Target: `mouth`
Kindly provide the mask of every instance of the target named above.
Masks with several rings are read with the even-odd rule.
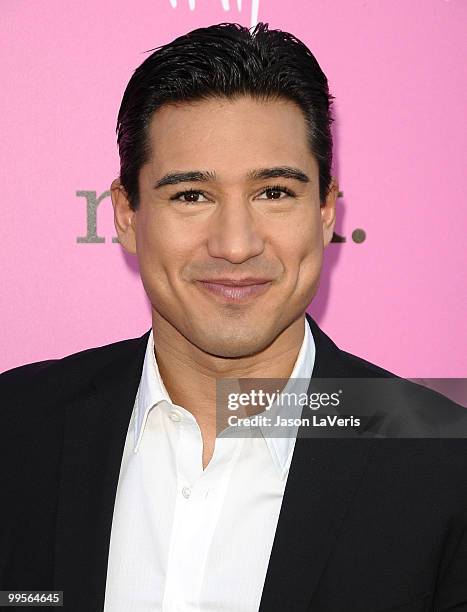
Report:
[[[234,279],[223,278],[221,279],[197,280],[197,285],[212,296],[220,298],[224,302],[243,302],[263,294],[268,290],[272,283],[270,279],[256,278]]]

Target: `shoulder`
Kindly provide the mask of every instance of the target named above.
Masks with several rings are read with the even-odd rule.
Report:
[[[375,418],[376,432],[385,437],[404,438],[427,438],[450,439],[456,438],[464,442],[467,437],[467,408],[459,404],[436,390],[436,381],[416,379],[412,380],[400,377],[380,367],[354,355],[343,352],[341,357],[347,361],[349,369],[352,373],[352,384],[361,386],[364,401],[360,405],[365,407],[365,414],[369,417]]]
[[[312,334],[316,350],[315,365],[314,372],[316,376],[326,378],[345,378],[349,377],[354,378],[372,378],[376,377],[389,378],[396,378],[397,375],[375,364],[368,361],[363,358],[341,349],[321,328],[311,316],[307,314],[306,318],[309,324]]]
[[[115,360],[122,358],[135,352],[148,337],[149,331],[140,337],[123,340],[101,346],[89,348],[63,357],[59,359],[52,359],[29,363],[10,369],[0,374],[0,394],[4,399],[13,400],[15,404],[19,401],[25,402],[28,397],[33,397],[36,401],[46,397],[50,400],[53,396],[62,399],[75,395],[81,388],[85,388],[99,371],[105,368]]]
[[[423,384],[403,378],[385,369],[358,356],[341,349],[325,334],[311,318],[307,316],[314,337],[317,350],[316,357],[317,362],[316,376],[340,381],[340,385],[352,400],[350,411],[355,408],[354,403],[362,416],[367,417],[371,424],[372,431],[391,437],[408,437],[467,438],[467,409],[431,388],[429,380],[425,380]]]
[[[341,358],[344,361],[349,372],[352,376],[366,378],[366,377],[389,378],[395,378],[400,379],[400,377],[394,373],[387,370],[358,356],[342,350],[340,350]]]

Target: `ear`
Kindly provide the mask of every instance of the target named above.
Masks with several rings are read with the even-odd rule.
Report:
[[[118,237],[120,243],[127,252],[131,254],[136,254],[136,211],[132,210],[126,192],[122,186],[119,179],[115,179],[112,183],[110,188],[112,204],[114,211],[114,222]]]
[[[336,219],[336,203],[339,191],[337,178],[332,177],[328,193],[326,197],[325,202],[321,204],[321,214],[323,233],[323,246],[326,247],[331,241],[333,236]]]

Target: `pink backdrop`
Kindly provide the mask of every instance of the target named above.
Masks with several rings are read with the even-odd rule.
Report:
[[[2,217],[1,245],[3,266],[1,317],[4,326],[0,370],[143,334],[150,327],[150,310],[133,260],[115,243],[110,198],[103,199],[97,213],[97,234],[106,240],[100,243],[78,243],[76,238],[87,235],[86,197],[76,195],[79,190],[103,194],[119,171],[114,129],[117,113],[125,85],[135,67],[147,56],[143,53],[191,29],[223,21],[237,21],[249,26],[258,19],[292,32],[309,45],[328,76],[336,101],[335,168],[344,197],[340,199],[338,231],[348,241],[329,246],[320,293],[309,310],[339,346],[405,376],[434,377],[467,376],[467,294],[465,109],[467,104],[465,64],[467,3],[463,0],[242,0],[99,0],[26,2],[25,0],[3,1],[0,25],[2,94],[0,101]],[[364,228],[367,240],[358,244],[351,239],[355,228]]]

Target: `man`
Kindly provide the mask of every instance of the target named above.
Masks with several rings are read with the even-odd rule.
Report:
[[[154,51],[135,72],[125,92],[117,121],[121,171],[110,187],[120,245],[138,258],[142,281],[152,306],[152,328],[140,338],[85,351],[61,359],[22,366],[3,375],[1,489],[4,502],[0,536],[0,589],[63,590],[66,611],[144,612],[148,611],[249,612],[354,612],[467,610],[467,448],[463,439],[375,439],[370,419],[355,435],[336,437],[253,435],[216,435],[216,383],[222,379],[318,380],[330,378],[387,380],[391,374],[339,349],[305,312],[317,290],[324,249],[333,238],[338,184],[332,176],[331,99],[326,78],[310,51],[292,35],[259,24],[253,32],[231,23],[194,31]],[[431,429],[424,408],[435,396],[409,389],[421,429]],[[450,423],[461,423],[462,415],[454,404],[440,400]]]

